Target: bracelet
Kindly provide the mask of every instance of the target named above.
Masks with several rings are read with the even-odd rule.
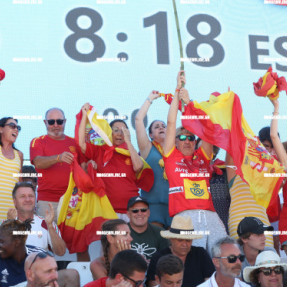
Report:
[[[271,114],[275,115],[279,115],[279,112],[274,112]]]
[[[174,91],[179,93],[180,91],[180,89],[177,89]]]
[[[148,96],[146,100],[151,104],[152,104],[152,101]]]
[[[60,153],[57,157],[57,162],[59,162],[60,157]]]

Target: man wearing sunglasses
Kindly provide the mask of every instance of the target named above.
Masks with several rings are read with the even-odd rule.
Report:
[[[211,197],[209,180],[211,176],[210,172],[210,161],[212,157],[213,146],[203,140],[200,149],[195,150],[195,136],[189,131],[182,127],[176,128],[176,123],[179,106],[179,101],[188,105],[190,101],[187,89],[181,88],[183,82],[185,83],[184,71],[179,71],[177,79],[177,87],[168,113],[167,128],[165,140],[163,145],[165,169],[169,184],[169,212],[172,217],[177,214],[191,217],[193,223],[196,230],[203,232],[204,236],[200,239],[195,240],[193,244],[204,248],[210,253],[212,245],[220,238],[226,235],[226,231],[224,225],[215,211]],[[198,119],[189,119],[196,125]]]
[[[45,287],[43,286],[59,287],[58,282],[57,283],[58,277],[57,264],[51,253],[47,252],[41,252],[37,253],[32,253],[26,258],[24,267],[27,281],[12,287]]]
[[[46,209],[48,209],[48,203],[51,202],[55,211],[57,208],[60,197],[65,193],[68,186],[70,170],[70,165],[73,160],[73,154],[70,152],[75,151],[76,145],[74,139],[69,137],[64,134],[66,120],[62,110],[58,108],[51,108],[46,113],[44,122],[47,130],[47,135],[35,138],[31,141],[30,148],[30,158],[31,162],[35,167],[38,173],[42,174],[42,176],[38,178],[38,214],[44,217]]]
[[[161,237],[160,232],[162,229],[161,227],[148,223],[148,220],[150,215],[149,204],[142,196],[136,196],[129,199],[127,209],[127,214],[130,220],[129,225],[131,232],[131,236],[133,240],[131,244],[131,249],[144,256],[148,263],[152,256],[157,250],[161,250],[167,248],[169,244],[166,239]]]
[[[240,277],[242,264],[244,256],[241,252],[237,243],[233,238],[229,237],[224,237],[215,243],[215,244],[212,248],[212,260],[216,270],[210,278],[206,281],[197,287],[222,287],[220,286],[229,287],[245,287],[250,286],[238,279]]]
[[[144,287],[145,277],[145,273],[147,269],[147,264],[144,258],[133,250],[123,250],[115,255],[111,263],[109,277],[104,277],[92,282],[88,283],[83,287]]]

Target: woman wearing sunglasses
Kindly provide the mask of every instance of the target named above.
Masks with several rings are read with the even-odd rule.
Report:
[[[98,258],[91,262],[90,267],[94,280],[100,279],[100,278],[108,276],[110,271],[110,264],[115,255],[119,252],[123,250],[130,249],[131,245],[132,238],[130,235],[130,231],[129,227],[125,221],[120,219],[116,219],[112,220],[109,220],[103,223],[102,228],[101,239],[101,243],[103,252],[103,256]]]
[[[250,267],[246,267],[243,271],[243,277],[246,282],[251,283],[256,287],[282,287],[287,285],[283,285],[283,277],[284,273],[287,269],[287,263],[281,263],[278,254],[272,251],[263,251],[257,256],[255,266]]]
[[[17,174],[21,171],[23,160],[23,153],[15,148],[15,142],[21,129],[19,125],[17,120],[10,117],[5,117],[0,120],[0,191],[0,220],[3,220],[7,218],[7,212],[9,208],[14,208],[12,197],[12,191],[15,184],[18,180]]]
[[[162,227],[169,227],[172,219],[169,215],[168,210],[168,195],[169,185],[165,174],[163,161],[162,157],[163,153],[163,145],[166,134],[166,125],[163,121],[157,120],[152,121],[148,129],[148,134],[146,131],[144,121],[148,111],[154,101],[160,97],[159,93],[156,91],[152,91],[145,101],[136,115],[135,122],[137,141],[141,156],[146,160],[153,170],[155,178],[154,183],[150,191],[148,192],[141,190],[141,195],[148,201],[151,213],[149,221]]]

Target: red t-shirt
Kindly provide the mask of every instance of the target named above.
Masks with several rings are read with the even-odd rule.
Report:
[[[101,278],[97,280],[91,282],[83,286],[86,287],[105,287],[106,285],[106,281],[108,278],[109,277],[105,277]]]
[[[191,210],[198,209],[215,211],[210,192],[209,181],[211,174],[207,177],[209,169],[210,160],[204,152],[202,148],[197,149],[192,156],[183,156],[181,152],[174,147],[166,157],[163,157],[165,165],[165,169],[169,183],[169,212],[171,217],[181,212],[187,210]],[[204,175],[197,175],[200,173]]]
[[[36,169],[37,173],[41,173],[43,177],[38,177],[38,200],[41,200],[54,202],[58,202],[60,198],[66,191],[69,183],[70,167],[67,163],[57,163],[46,169]],[[40,156],[51,156],[60,154],[64,152],[64,151],[71,152],[70,148],[74,149],[76,148],[76,144],[73,138],[66,136],[64,140],[55,140],[48,136],[49,135],[45,135],[40,137],[32,139],[30,146],[30,160],[32,164],[35,157]]]
[[[128,200],[132,197],[138,195],[138,188],[136,182],[136,175],[133,169],[131,158],[114,151],[112,157],[108,162],[104,163],[104,155],[106,151],[110,148],[106,145],[102,146],[98,146],[91,144],[87,143],[87,148],[85,154],[86,158],[94,160],[97,164],[97,172],[100,173],[121,174],[125,174],[125,177],[102,177],[105,185],[106,193],[115,211],[119,213],[126,213]]]

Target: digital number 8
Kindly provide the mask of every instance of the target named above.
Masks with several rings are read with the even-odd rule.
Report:
[[[70,30],[72,30],[74,33],[67,37],[64,43],[64,47],[65,51],[69,57],[77,61],[84,62],[92,62],[103,56],[105,52],[105,44],[103,40],[98,36],[93,33],[97,32],[102,26],[103,22],[101,15],[93,9],[83,7],[74,9],[69,12],[66,17],[66,23]],[[89,54],[81,53],[77,50],[76,45],[77,41],[82,38],[86,38],[92,41],[93,45],[93,49]],[[91,22],[91,26],[87,29],[83,29],[78,26],[77,21],[80,16],[86,16],[90,18]]]
[[[187,30],[195,39],[189,42],[186,48],[186,55],[190,58],[195,58],[199,59],[200,57],[197,51],[199,45],[203,44],[207,44],[212,47],[213,51],[213,56],[206,62],[202,61],[198,61],[194,62],[195,65],[206,67],[216,66],[222,62],[224,58],[224,50],[221,44],[214,40],[221,32],[221,28],[220,24],[217,19],[209,15],[203,14],[197,14],[197,15],[190,17],[187,23]],[[198,30],[198,25],[202,22],[206,22],[210,27],[210,31],[207,35],[200,34]]]

